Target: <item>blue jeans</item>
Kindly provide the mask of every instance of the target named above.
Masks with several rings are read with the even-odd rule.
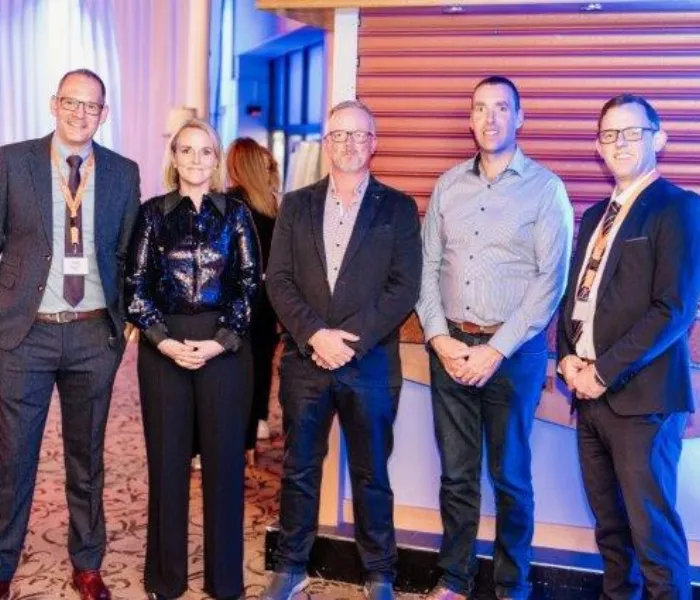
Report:
[[[503,363],[483,388],[459,384],[450,378],[433,351],[430,357],[431,381],[435,430],[441,461],[440,509],[444,531],[438,563],[443,572],[440,584],[458,593],[469,594],[473,590],[477,564],[474,548],[480,516],[482,445],[485,439],[489,472],[494,488],[496,507],[496,537],[494,547],[494,579],[497,597],[526,598],[530,591],[529,574],[532,538],[534,527],[534,505],[531,472],[531,455],[529,441],[535,412],[546,377],[547,352],[544,334],[538,334]],[[471,346],[487,343],[490,336],[465,334],[455,329],[449,334]]]
[[[396,571],[397,553],[393,517],[393,494],[390,486],[387,465],[393,446],[393,426],[398,406],[400,387],[351,385],[332,374],[306,378],[296,359],[287,362],[283,356],[280,383],[280,401],[283,412],[283,426],[286,437],[280,501],[280,529],[275,570],[287,572],[305,572],[317,529],[323,459],[328,451],[328,437],[333,417],[337,413],[347,445],[348,463],[352,490],[356,540],[361,560],[370,580],[393,581]]]

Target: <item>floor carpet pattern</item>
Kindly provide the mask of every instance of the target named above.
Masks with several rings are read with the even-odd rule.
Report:
[[[142,573],[145,549],[147,498],[147,472],[135,369],[137,345],[130,343],[116,381],[106,436],[106,476],[105,503],[108,538],[108,549],[103,565],[103,575],[112,592],[114,600],[135,600],[145,598]],[[79,598],[70,584],[71,567],[66,548],[68,518],[65,500],[63,454],[58,399],[54,396],[45,432],[29,530],[19,568],[12,585],[10,600],[50,600]],[[245,598],[256,598],[263,589],[267,576],[264,570],[264,533],[266,525],[277,520],[279,487],[283,446],[279,406],[273,397],[270,423],[272,439],[260,443],[257,464],[246,471],[245,558]],[[189,541],[189,588],[183,600],[203,600],[210,597],[203,592],[203,541],[200,473],[192,472]],[[357,599],[363,597],[359,587],[315,579],[305,592],[298,594],[295,600],[326,598],[330,600]]]

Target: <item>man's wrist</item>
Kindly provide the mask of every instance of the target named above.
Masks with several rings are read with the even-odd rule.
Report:
[[[321,328],[313,333],[309,338],[307,342],[307,345],[313,347],[316,340],[317,341],[318,340],[318,336],[322,334],[322,332],[327,331],[323,328]]]
[[[492,355],[499,360],[501,360],[504,358],[504,354],[496,348],[489,343],[488,343],[484,346],[487,348],[491,351]]]
[[[440,354],[440,347],[445,340],[450,339],[450,336],[447,334],[439,334],[432,337],[428,342],[428,343],[433,350],[439,354]]]

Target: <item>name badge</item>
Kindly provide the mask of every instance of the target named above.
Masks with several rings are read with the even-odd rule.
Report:
[[[573,321],[574,320],[585,322],[589,321],[592,313],[591,307],[589,302],[585,301],[575,301],[572,317]]]
[[[64,257],[63,262],[63,271],[64,275],[80,275],[84,276],[89,274],[88,257]]]

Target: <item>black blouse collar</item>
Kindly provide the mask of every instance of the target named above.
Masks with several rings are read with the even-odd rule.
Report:
[[[167,215],[173,211],[184,199],[190,199],[186,196],[181,196],[178,190],[173,190],[165,196],[164,209],[164,214]],[[203,205],[206,200],[210,200],[222,216],[225,216],[226,212],[226,199],[223,194],[212,192],[203,196]]]

